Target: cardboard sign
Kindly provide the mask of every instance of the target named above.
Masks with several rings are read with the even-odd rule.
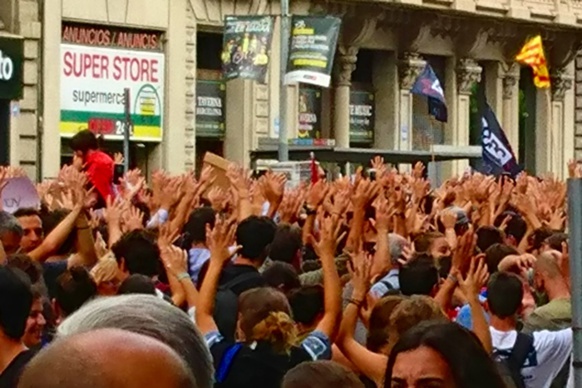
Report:
[[[34,208],[38,209],[40,206],[40,200],[34,184],[29,178],[26,177],[10,178],[7,185],[2,192],[1,198],[2,204],[2,210],[12,213],[21,208]]]
[[[204,167],[208,166],[213,167],[213,175],[215,178],[214,184],[210,185],[206,192],[202,196],[206,197],[207,193],[213,186],[217,185],[224,190],[229,191],[231,186],[230,181],[226,175],[227,170],[231,162],[226,159],[219,156],[210,152],[207,152],[204,157],[203,162]]]

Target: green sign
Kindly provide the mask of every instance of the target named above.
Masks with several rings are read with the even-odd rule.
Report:
[[[355,143],[372,143],[374,140],[374,123],[375,111],[374,93],[372,92],[359,90],[352,90],[350,93],[350,142]]]
[[[225,130],[225,108],[226,84],[222,81],[197,80],[196,87],[196,136],[200,137],[223,138]]]
[[[226,16],[223,45],[223,49],[221,56],[224,78],[227,80],[239,78],[250,79],[265,83],[266,75],[270,58],[270,48],[273,30],[274,20],[272,16]]]
[[[24,40],[20,38],[4,36],[0,36],[0,99],[9,100],[17,100],[23,97],[23,73],[24,51]]]
[[[299,82],[311,84],[323,87],[329,87],[331,78],[331,72],[341,24],[341,19],[331,16],[297,16],[293,15],[292,21],[291,39],[289,45],[289,54],[285,79],[285,84],[291,84]]]
[[[310,138],[313,139],[317,139],[321,138],[321,122],[322,104],[321,89],[316,87],[309,87],[303,86],[299,88],[299,97],[298,106],[299,114],[298,137],[302,139]]]

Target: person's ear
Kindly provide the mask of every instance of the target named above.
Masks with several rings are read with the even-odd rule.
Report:
[[[53,298],[51,301],[51,303],[53,310],[55,314],[55,323],[58,327],[62,321],[64,317],[62,316],[63,312],[61,308],[56,299],[57,298]]]
[[[485,311],[489,313],[490,312],[490,308],[487,300],[485,300],[482,304],[482,305],[485,310]]]

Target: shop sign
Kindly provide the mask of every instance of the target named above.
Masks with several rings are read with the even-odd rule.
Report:
[[[74,44],[88,46],[125,49],[134,50],[163,51],[162,40],[162,32],[156,31],[147,31],[127,29],[111,26],[99,26],[86,24],[65,22],[62,27],[61,43],[66,44]]]
[[[24,49],[24,42],[22,38],[4,36],[0,36],[0,99],[11,100],[16,100],[22,98],[23,88],[23,71]]]
[[[322,106],[321,89],[314,87],[305,87],[303,86],[299,88],[299,99],[298,106],[299,114],[298,137],[302,139],[308,138],[317,139],[321,138],[321,120]]]
[[[293,84],[299,82],[325,87],[330,87],[331,74],[341,23],[341,19],[331,16],[303,16],[293,15],[292,20],[292,27],[287,68],[284,80],[286,84]]]
[[[61,107],[60,136],[70,137],[79,131],[87,128],[98,134],[103,134],[106,139],[122,139],[125,128],[125,107],[124,88],[130,88],[130,98],[129,105],[132,123],[131,140],[144,141],[161,141],[163,130],[165,56],[161,52],[138,50],[126,50],[70,44],[61,44]]]
[[[261,83],[265,83],[266,76],[270,59],[270,53],[274,22],[273,16],[226,16],[223,43],[223,49],[221,56],[224,79],[229,80],[238,78],[255,80]]]
[[[350,112],[350,143],[372,143],[374,139],[374,123],[375,111],[374,93],[369,91],[355,90],[350,90],[350,104],[349,108]]]
[[[226,84],[222,81],[202,80],[197,80],[196,87],[196,137],[222,138],[224,136],[226,119],[225,112]]]

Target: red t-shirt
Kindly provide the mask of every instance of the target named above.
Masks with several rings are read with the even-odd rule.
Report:
[[[106,201],[109,196],[113,197],[114,196],[112,188],[114,175],[114,163],[112,157],[101,151],[93,151],[87,156],[86,161],[87,166],[86,169],[89,180],[101,197]]]

